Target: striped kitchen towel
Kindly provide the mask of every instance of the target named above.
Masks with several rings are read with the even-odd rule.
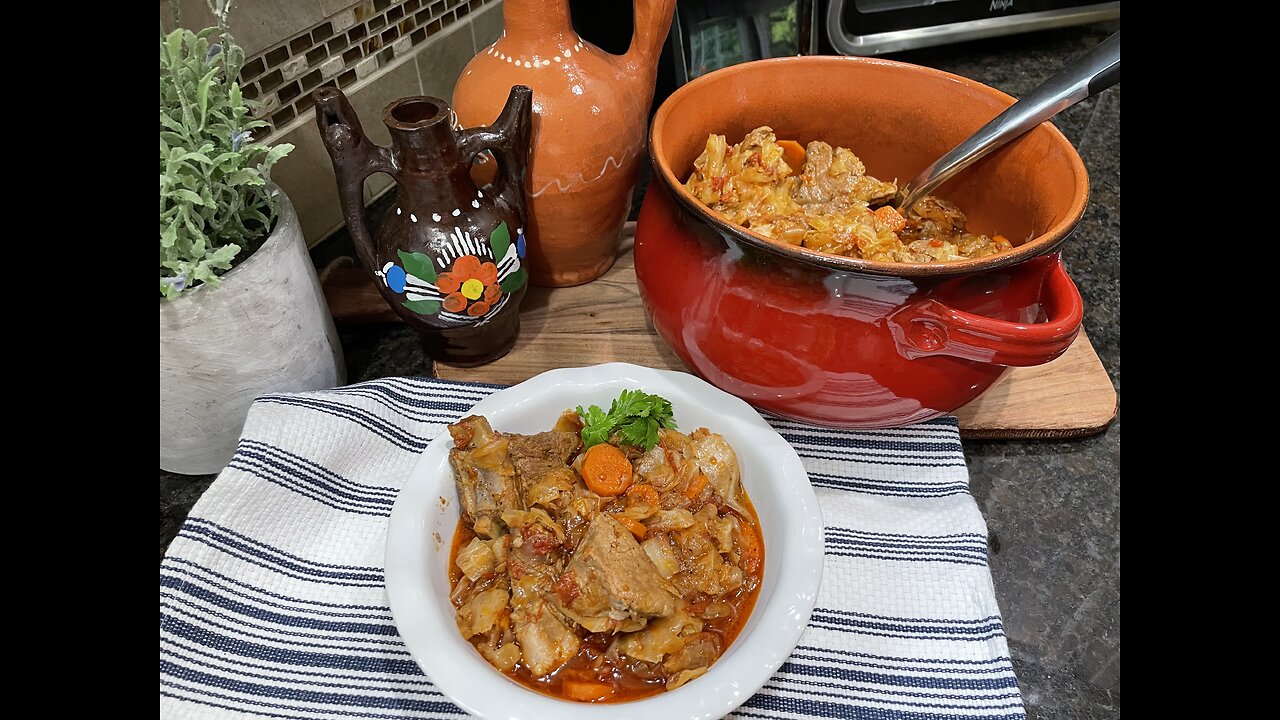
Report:
[[[378,380],[325,392],[263,396],[253,405],[234,459],[200,499],[160,565],[160,717],[165,718],[453,718],[465,716],[425,678],[397,635],[384,590],[383,549],[387,520],[400,486],[429,442],[497,387],[419,378]],[[768,420],[798,451],[816,488],[826,522],[826,557],[822,585],[812,619],[793,654],[768,684],[733,715],[744,718],[841,718],[937,720],[1025,717],[987,565],[986,527],[969,490],[957,423],[946,418],[895,430],[836,431],[774,419]]]

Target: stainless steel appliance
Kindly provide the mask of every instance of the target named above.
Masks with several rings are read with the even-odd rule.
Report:
[[[1120,17],[1120,3],[1079,0],[678,0],[667,46],[659,64],[654,108],[676,88],[696,77],[728,65],[769,57],[818,54],[872,55],[1014,33],[1111,20]],[[625,53],[630,43],[632,2],[601,2],[597,0],[570,0],[575,28],[590,41],[610,52]]]
[[[961,41],[1114,19],[1120,17],[1120,2],[1093,2],[1086,0],[826,0],[823,21],[828,39],[835,51],[849,55],[872,55]]]

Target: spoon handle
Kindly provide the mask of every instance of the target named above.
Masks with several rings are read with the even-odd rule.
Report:
[[[1088,53],[1072,62],[1012,105],[922,172],[907,185],[908,189],[899,208],[904,214],[921,198],[979,159],[1037,126],[1071,105],[1106,89],[1120,81],[1120,33],[1116,32]]]

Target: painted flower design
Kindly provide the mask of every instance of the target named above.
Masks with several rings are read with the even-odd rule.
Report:
[[[402,306],[419,315],[439,315],[441,319],[454,323],[482,321],[505,305],[511,294],[526,284],[527,274],[522,265],[525,249],[523,229],[519,227],[514,243],[505,222],[501,223],[491,234],[488,242],[473,237],[471,233],[455,228],[449,242],[434,251],[432,256],[418,252],[396,251],[400,262],[388,261],[375,273],[391,292],[403,295]]]
[[[474,255],[466,255],[457,259],[449,272],[441,273],[436,277],[436,284],[440,292],[445,295],[442,306],[445,311],[461,314],[465,312],[470,317],[482,317],[501,298],[502,292],[498,284],[498,275],[497,266],[492,262],[483,262]]]

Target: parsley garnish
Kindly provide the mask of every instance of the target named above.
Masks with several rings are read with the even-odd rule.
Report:
[[[671,403],[667,399],[637,390],[623,390],[606,414],[599,406],[593,405],[585,410],[579,405],[576,410],[584,424],[581,435],[585,447],[609,442],[611,436],[616,433],[619,443],[640,447],[647,451],[657,445],[659,439],[658,432],[660,427],[676,429]]]

